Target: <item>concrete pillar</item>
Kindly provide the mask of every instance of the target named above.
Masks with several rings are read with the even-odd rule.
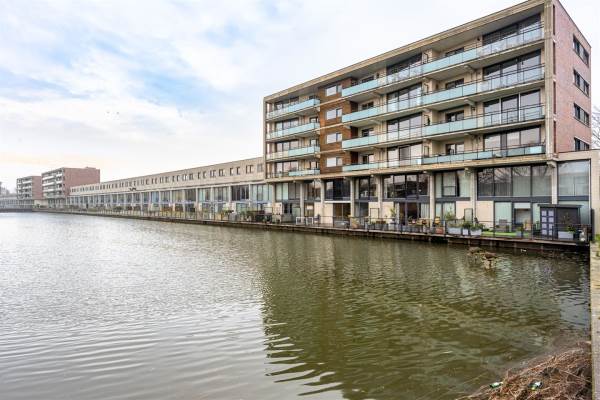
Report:
[[[350,182],[350,217],[355,217],[355,200],[357,196],[356,195],[356,183],[355,178],[349,178]]]
[[[554,161],[549,161],[548,164],[552,169],[551,178],[551,203],[554,204],[558,204],[558,170],[557,163]]]
[[[299,193],[300,201],[300,216],[302,219],[305,215],[305,184],[304,182],[300,182],[299,187],[300,185],[300,195]]]
[[[431,172],[427,172],[429,177],[428,182],[429,205],[430,221],[430,225],[432,225],[434,220],[435,220],[435,201],[436,197],[435,188],[435,174],[432,170]]]
[[[471,207],[473,211],[473,218],[477,218],[477,174],[474,169],[470,168],[465,170],[469,174],[470,190],[470,201]]]
[[[383,184],[384,186],[384,180],[383,175],[376,175],[377,189],[377,198],[378,202],[379,218],[383,218],[383,205],[384,189]]]
[[[323,180],[324,179],[317,179],[316,182],[319,182],[320,188],[320,202],[321,210],[320,214],[322,219],[324,217],[325,207],[325,184]]]
[[[173,193],[173,190],[170,190],[170,203],[172,211],[175,212],[175,205]]]

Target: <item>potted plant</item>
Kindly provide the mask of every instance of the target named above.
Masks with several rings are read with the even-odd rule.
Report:
[[[455,216],[452,212],[448,212],[444,215],[444,219],[446,224],[446,228],[447,233],[454,235],[460,235],[461,233],[461,228],[458,224],[455,218]]]
[[[472,227],[472,223],[469,221],[463,221],[461,225],[462,230],[462,234],[463,236],[467,236],[470,234],[470,230]]]
[[[560,226],[559,224],[557,235],[558,235],[558,239],[568,240],[572,240],[574,239],[575,229],[571,222],[569,215],[565,215],[561,222]]]
[[[482,235],[482,231],[484,227],[483,224],[479,223],[474,223],[471,225],[470,232],[471,236],[480,236]]]

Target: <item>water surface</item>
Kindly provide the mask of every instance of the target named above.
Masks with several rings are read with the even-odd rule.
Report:
[[[452,399],[498,378],[505,368],[551,350],[558,338],[577,338],[588,334],[588,272],[584,261],[573,258],[557,260],[538,256],[501,254],[493,274],[468,264],[465,248],[420,243],[337,237],[71,215],[0,213],[0,399],[289,399],[302,395],[308,399]]]

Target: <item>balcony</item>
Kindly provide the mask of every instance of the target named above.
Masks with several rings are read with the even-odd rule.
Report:
[[[271,120],[277,118],[283,117],[289,114],[296,113],[309,110],[319,105],[320,103],[319,99],[310,99],[305,101],[285,107],[267,112],[266,117],[267,120]]]
[[[300,170],[280,172],[273,172],[267,174],[267,179],[277,178],[292,177],[300,177],[317,175],[321,174],[319,169],[306,169],[304,170]]]
[[[423,157],[423,164],[427,164],[450,163],[500,158],[520,156],[539,155],[545,153],[545,146],[543,143],[521,146],[509,147],[501,149],[495,149],[483,150],[447,155],[442,155],[427,157]]]
[[[538,104],[517,109],[493,113],[482,114],[456,121],[448,122],[443,122],[430,125],[417,126],[370,136],[350,139],[342,141],[342,148],[349,150],[361,148],[378,147],[401,141],[426,138],[427,137],[445,135],[467,131],[478,130],[486,130],[486,128],[493,128],[535,121],[538,121],[544,118],[544,104]]]
[[[308,147],[304,147],[287,150],[278,152],[270,153],[266,153],[266,159],[267,161],[283,159],[288,158],[302,158],[308,156],[313,156],[321,151],[319,146],[310,146]]]
[[[470,82],[455,88],[433,92],[405,99],[392,101],[382,105],[350,113],[342,116],[342,122],[356,126],[365,125],[354,123],[359,120],[368,123],[372,121],[381,122],[390,118],[415,112],[415,108],[428,105],[432,108],[449,108],[463,103],[459,100],[465,97],[471,97],[472,102],[484,100],[482,94],[494,92],[500,89],[505,89],[538,81],[544,78],[544,65],[539,65],[511,73],[489,77],[483,80]]]
[[[358,84],[342,90],[342,97],[349,97],[376,89],[408,81],[414,78],[418,78],[428,74],[471,61],[476,60],[506,51],[526,44],[535,42],[543,38],[543,27],[537,27],[483,46],[479,45],[476,47],[465,49],[464,52],[432,60],[426,63],[411,66],[389,75],[376,79]]]
[[[449,163],[457,163],[511,157],[541,155],[545,154],[545,143],[536,143],[498,149],[480,150],[447,155],[423,156],[406,159],[392,160],[368,163],[347,165],[342,168],[343,172],[350,172],[366,170],[373,170],[402,167],[414,165],[427,165]]]
[[[299,136],[305,135],[311,133],[320,128],[320,124],[316,122],[312,122],[310,123],[301,125],[277,131],[266,133],[266,140],[274,140],[298,135]]]

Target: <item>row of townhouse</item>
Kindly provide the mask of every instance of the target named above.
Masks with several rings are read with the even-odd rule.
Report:
[[[590,119],[591,99],[590,45],[558,0],[531,0],[265,97],[264,102],[264,146],[267,182],[277,187],[273,208],[297,216],[319,215],[340,218],[348,216],[379,218],[394,216],[403,220],[458,218],[475,219],[496,225],[501,222],[529,226],[540,221],[540,204],[568,204],[580,206],[582,223],[591,223],[592,209],[598,206],[598,155],[590,149],[591,136]]]
[[[264,166],[262,157],[162,173],[79,186],[71,189],[67,207],[90,209],[110,209],[150,211],[200,212],[218,213],[229,209],[239,213],[247,211],[263,211],[270,206],[273,196],[264,180]]]

